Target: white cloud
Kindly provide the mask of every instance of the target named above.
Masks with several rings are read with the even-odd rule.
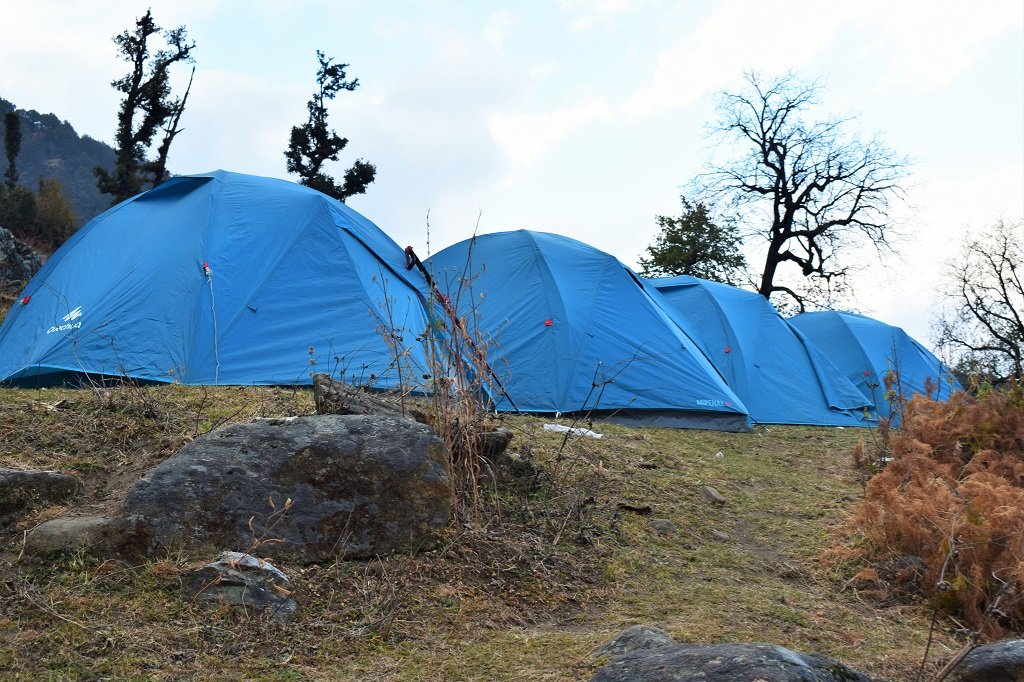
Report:
[[[518,22],[518,17],[512,13],[507,11],[499,11],[491,14],[487,24],[485,26],[483,32],[484,39],[491,48],[497,51],[502,49],[507,38],[510,30]]]
[[[1024,5],[1018,0],[996,0],[979,3],[965,3],[959,0],[906,0],[896,3],[875,0],[862,4],[863,13],[859,20],[874,32],[874,38],[865,47],[865,54],[876,52],[886,53],[890,66],[880,77],[884,86],[893,87],[910,85],[918,89],[936,89],[949,85],[970,68],[984,43],[1024,23]]]
[[[855,5],[829,5],[830,11],[822,11],[821,3],[810,0],[800,0],[788,3],[783,18],[778,6],[767,2],[751,3],[744,0],[724,0],[689,33],[681,36],[675,44],[660,55],[650,81],[627,97],[623,109],[630,117],[641,117],[688,105],[713,90],[718,90],[737,79],[744,69],[752,68],[769,73],[780,72],[806,63],[831,43],[839,27],[852,12]]]
[[[540,114],[517,113],[513,114],[497,113],[490,116],[490,131],[514,163],[525,164],[535,162],[543,156],[549,148],[574,131],[593,121],[607,119],[611,117],[611,110],[603,97],[593,97],[570,107]]]
[[[827,4],[805,0],[786,3],[784,15],[777,3],[724,0],[692,30],[663,51],[649,80],[627,98],[623,110],[634,118],[686,106],[710,91],[717,91],[735,81],[745,68],[772,74],[790,70],[809,70],[814,77],[824,64],[837,63],[829,51],[850,50],[844,59],[865,63],[864,68],[883,69],[875,76],[882,89],[912,85],[917,88],[942,88],[970,69],[985,42],[1024,23],[1024,6],[1017,0],[965,4],[956,0],[906,0],[896,3],[880,0]]]
[[[607,28],[615,28],[617,19],[621,16],[639,11],[648,3],[641,0],[559,0],[558,5],[565,12],[576,16],[569,24],[569,30],[578,33],[585,32],[597,26],[603,26]]]
[[[957,254],[960,243],[965,236],[979,233],[1000,219],[1017,220],[1024,218],[1024,162],[991,169],[983,175],[965,178],[950,170],[935,170],[918,175],[919,185],[911,190],[909,200],[920,209],[906,212],[899,218],[906,224],[906,238],[896,245],[899,255],[889,260],[885,269],[873,268],[855,279],[859,302],[869,313],[888,323],[903,327],[910,334],[927,345],[929,341],[931,320],[940,303],[939,295],[945,263]]]
[[[205,69],[197,73],[182,122],[183,131],[175,140],[169,160],[170,168],[177,173],[194,173],[221,169],[277,177],[287,177],[283,153],[287,145],[290,128],[303,122],[307,115],[305,103],[309,96],[308,88],[295,85],[274,84],[261,78],[213,69]]]

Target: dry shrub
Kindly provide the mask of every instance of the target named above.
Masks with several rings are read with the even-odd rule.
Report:
[[[889,587],[904,590],[909,587],[932,599],[937,607],[964,620],[974,630],[993,637],[1007,630],[1024,631],[1024,388],[1016,386],[1004,391],[989,391],[975,397],[961,393],[942,403],[918,395],[905,404],[902,429],[889,431],[884,442],[876,444],[877,456],[888,464],[866,484],[865,496],[843,528],[843,544],[826,552],[826,558],[853,558],[870,566],[858,576],[889,576]],[[912,557],[920,558],[923,571],[892,572],[884,569]],[[852,455],[861,465],[867,458],[863,444]]]

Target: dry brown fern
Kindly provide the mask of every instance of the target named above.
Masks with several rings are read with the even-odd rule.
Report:
[[[977,397],[959,393],[947,402],[937,402],[918,395],[905,404],[902,428],[888,432],[884,452],[874,454],[888,458],[888,464],[867,483],[864,497],[841,531],[842,542],[826,552],[826,559],[846,558],[876,568],[897,559],[916,557],[923,561],[924,570],[893,579],[908,581],[939,608],[964,620],[971,628],[988,636],[1024,631],[1024,390],[1019,385],[1004,391],[989,391]],[[863,449],[852,454],[856,463],[871,457]],[[902,592],[909,585],[891,585]]]

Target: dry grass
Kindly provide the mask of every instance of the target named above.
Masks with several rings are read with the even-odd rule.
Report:
[[[538,474],[517,490],[483,485],[481,522],[453,527],[443,549],[418,556],[309,566],[283,566],[297,585],[301,609],[295,620],[281,625],[234,609],[214,609],[181,597],[179,577],[197,563],[178,556],[157,557],[135,566],[77,553],[38,563],[17,559],[24,530],[64,509],[37,509],[0,530],[0,666],[9,679],[534,680],[586,680],[598,666],[588,653],[628,624],[647,623],[665,628],[680,641],[767,641],[833,656],[880,679],[912,679],[924,649],[929,613],[916,605],[867,603],[843,585],[850,576],[820,566],[816,558],[862,494],[848,455],[861,431],[770,426],[745,435],[596,425],[604,439],[571,438],[543,430],[541,418],[505,417],[501,422],[515,432],[512,448],[534,463]],[[86,509],[112,505],[141,473],[192,438],[226,422],[280,414],[313,413],[312,396],[303,391],[263,388],[204,389],[171,386],[142,389],[125,387],[108,392],[0,390],[0,464],[75,471],[86,482]],[[713,485],[728,501],[721,507],[707,503],[698,494],[702,485]],[[651,519],[669,520],[678,530],[663,535],[650,526]],[[940,634],[940,650],[955,644]]]

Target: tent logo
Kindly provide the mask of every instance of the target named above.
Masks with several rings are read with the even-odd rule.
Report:
[[[59,326],[53,325],[45,332],[48,334],[72,331],[81,328],[82,324],[80,319],[82,316],[82,307],[78,306],[60,319],[65,323]]]

